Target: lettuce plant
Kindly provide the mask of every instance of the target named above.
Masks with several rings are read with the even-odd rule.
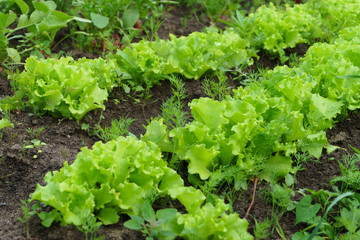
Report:
[[[94,215],[105,224],[112,224],[117,222],[120,214],[125,213],[139,215],[145,200],[160,196],[169,195],[180,200],[184,204],[188,211],[192,212],[200,206],[204,198],[199,190],[184,187],[183,182],[176,172],[166,166],[168,164],[162,159],[160,149],[152,142],[147,143],[132,137],[120,137],[116,140],[105,143],[98,142],[94,145],[92,150],[83,147],[72,165],[65,163],[63,168],[58,172],[49,172],[45,177],[46,186],[38,185],[36,190],[32,195],[32,200],[38,200],[54,207],[54,211],[49,214],[42,213],[41,217],[49,226],[50,220],[59,220],[64,224],[71,224],[78,225],[85,224],[88,215]],[[57,218],[51,218],[56,213]]]
[[[35,57],[29,57],[26,61],[25,66],[25,70],[21,73],[14,74],[13,79],[15,87],[17,98],[20,96],[27,106],[37,113],[43,113],[47,112],[56,117],[67,117],[71,119],[81,120],[87,112],[98,108],[105,109],[104,102],[107,99],[108,93],[116,84],[116,78],[115,65],[113,61],[107,61],[101,58],[92,60],[83,58],[76,61],[70,57],[56,59],[50,58],[46,59],[38,59]]]
[[[200,191],[190,187],[185,187],[182,179],[175,171],[167,167],[167,162],[163,160],[160,148],[154,142],[138,140],[134,137],[120,137],[115,140],[105,143],[97,142],[91,150],[83,147],[72,165],[65,162],[64,167],[59,171],[49,172],[44,179],[46,186],[37,185],[35,192],[31,196],[32,201],[37,200],[53,207],[51,212],[42,212],[38,214],[44,225],[49,227],[54,221],[59,221],[63,224],[73,224],[77,226],[85,225],[89,216],[93,216],[105,224],[113,224],[118,221],[120,214],[127,214],[133,216],[139,216],[144,214],[144,205],[158,197],[169,196],[174,199],[178,199],[185,207],[188,213],[183,215],[177,212],[175,220],[170,222],[164,222],[174,234],[189,239],[197,233],[203,236],[214,236],[214,239],[223,239],[229,236],[239,239],[253,239],[246,231],[248,222],[239,218],[237,214],[226,214],[230,207],[220,200],[214,206],[209,203],[202,207],[205,197]],[[153,220],[149,216],[145,213],[147,220]]]
[[[358,10],[360,8],[360,4],[358,1],[348,0],[336,1],[338,0],[310,0],[305,3],[304,7],[308,13],[317,18],[320,19],[320,26],[322,30],[321,38],[328,41],[334,38],[340,30],[349,27],[358,26],[359,24],[360,14]]]
[[[317,27],[319,20],[310,15],[302,6],[298,5],[291,7],[287,5],[285,10],[277,9],[272,3],[267,7],[264,5],[259,8],[255,13],[249,15],[248,19],[254,19],[254,25],[251,26],[256,29],[251,31],[255,34],[248,40],[253,41],[255,38],[261,47],[271,52],[277,52],[284,55],[283,49],[296,47],[295,46],[300,43],[309,43],[309,39],[319,37],[319,30]],[[242,33],[246,35],[246,32]]]
[[[154,42],[142,41],[133,44],[129,47],[119,51],[114,55],[110,55],[107,57],[116,59],[118,68],[123,74],[123,79],[127,79],[139,85],[145,84],[148,87],[155,85],[161,80],[167,78],[172,74],[179,74],[189,79],[198,79],[206,72],[210,70],[214,71],[221,67],[226,68],[231,68],[240,65],[249,57],[246,48],[248,44],[235,33],[226,31],[223,35],[216,32],[201,33],[195,32],[186,37],[181,37],[177,38],[173,35],[170,35],[170,40],[159,40]]]
[[[317,93],[322,97],[326,98],[333,102],[336,101],[344,105],[344,113],[348,110],[354,110],[360,108],[360,83],[358,79],[354,78],[340,78],[336,76],[340,76],[357,75],[360,71],[359,53],[360,49],[359,42],[351,41],[338,41],[337,43],[329,45],[330,44],[316,44],[310,48],[301,64],[300,69],[307,74],[314,76],[313,81],[316,81],[316,86],[312,92]]]

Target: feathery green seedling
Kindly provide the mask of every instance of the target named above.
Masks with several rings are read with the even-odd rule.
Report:
[[[227,78],[224,72],[220,70],[216,72],[216,74],[218,81],[217,81],[213,78],[205,78],[205,79],[202,86],[203,88],[204,93],[210,97],[210,98],[215,99],[220,101],[225,99],[229,96],[231,96],[231,87],[229,86],[227,82]]]
[[[263,239],[269,237],[271,233],[272,223],[272,221],[268,219],[268,218],[261,222],[258,222],[255,217],[254,219],[255,223],[254,231],[254,235],[256,239]]]
[[[360,151],[352,147],[356,153],[357,154],[351,155],[347,155],[343,157],[343,162],[338,161],[342,176],[335,177],[335,178],[331,180],[331,184],[335,184],[339,182],[341,182],[341,189],[342,191],[346,191],[349,189],[356,190],[360,189]]]
[[[100,139],[106,142],[113,140],[114,140],[120,136],[125,136],[130,134],[129,129],[128,131],[129,126],[137,119],[134,119],[126,117],[120,117],[118,120],[114,119],[112,120],[111,125],[110,127],[105,126],[99,128],[96,134]]]
[[[164,119],[165,124],[169,130],[176,127],[180,127],[184,126],[188,119],[188,113],[183,110],[184,106],[183,100],[187,97],[186,93],[185,84],[179,77],[173,76],[169,79],[173,87],[171,88],[173,95],[164,102],[162,103],[161,108],[162,113],[161,113],[160,117]]]

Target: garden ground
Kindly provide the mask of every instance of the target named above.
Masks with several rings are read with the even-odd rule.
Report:
[[[144,134],[145,130],[143,126],[153,117],[158,116],[161,112],[161,105],[171,94],[170,83],[164,80],[160,86],[156,86],[151,89],[151,98],[135,103],[133,99],[116,89],[106,104],[106,111],[93,111],[79,123],[65,119],[55,119],[49,116],[36,116],[26,112],[11,112],[11,120],[15,127],[5,129],[0,143],[0,227],[0,240],[26,239],[26,227],[16,219],[22,216],[21,201],[27,198],[35,189],[37,183],[42,183],[46,172],[59,170],[65,161],[73,162],[82,147],[91,148],[94,143],[99,140],[96,136],[89,134],[93,129],[86,130],[82,129],[82,122],[94,128],[99,122],[100,116],[105,117],[101,121],[100,126],[110,125],[112,119],[118,119],[122,117],[128,117],[136,120],[129,128],[130,132],[137,136]],[[305,164],[305,170],[297,173],[295,185],[295,189],[330,190],[329,180],[336,176],[341,175],[337,160],[341,159],[344,154],[353,152],[349,145],[360,149],[360,114],[354,113],[327,132],[329,143],[341,147],[330,155],[325,154],[317,161],[312,161]],[[37,216],[31,217],[29,229],[32,239],[83,239],[84,235],[74,227],[70,227],[54,225],[48,229],[42,226]],[[206,21],[198,21],[194,18],[189,18],[187,27],[181,26],[179,18],[187,13],[182,9],[175,8],[166,18],[165,22],[159,32],[160,38],[166,38],[169,32],[178,35],[186,35],[194,31],[198,31],[207,25]],[[262,221],[271,216],[272,204],[266,200],[265,190],[269,187],[264,183],[260,183],[258,187],[254,205],[248,218],[249,224],[249,232],[252,233],[255,224],[254,220]],[[128,219],[124,217],[120,222],[114,225],[102,227],[98,234],[106,239],[143,239],[141,233],[127,229],[121,224]],[[279,222],[286,239],[290,239],[291,235],[305,227],[300,224],[295,226],[295,215],[289,211],[281,217]],[[251,182],[247,191],[239,192],[239,196],[233,205],[233,209],[243,218],[251,202],[253,187]],[[205,97],[202,88],[202,81],[186,80],[187,102],[194,98]],[[35,139],[36,130],[43,128],[37,138],[46,145],[40,147],[41,153],[34,149],[23,149],[24,143]],[[8,79],[4,76],[0,77],[0,97],[13,94]],[[261,64],[271,68],[278,63],[268,59],[265,54],[261,59]],[[281,239],[275,229],[273,233],[268,239]],[[296,49],[300,55],[304,54],[303,49]],[[239,83],[228,83],[233,87],[237,87]],[[82,52],[78,56],[87,55]]]

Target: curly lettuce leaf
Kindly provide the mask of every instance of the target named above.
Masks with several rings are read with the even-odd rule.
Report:
[[[108,98],[108,93],[116,84],[116,79],[115,66],[113,61],[106,61],[100,58],[92,60],[84,58],[76,61],[70,57],[57,59],[50,58],[41,60],[34,57],[30,57],[26,60],[25,69],[22,73],[16,74],[13,78],[16,86],[17,92],[22,95],[26,105],[30,107],[33,111],[40,113],[49,113],[56,117],[63,117],[74,118],[78,121],[82,119],[86,113],[94,109],[100,108],[105,109],[104,102]]]

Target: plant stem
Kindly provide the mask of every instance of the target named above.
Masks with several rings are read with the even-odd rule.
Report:
[[[255,177],[254,180],[254,184],[253,191],[252,200],[250,205],[244,217],[245,220],[247,218],[254,203],[255,199],[256,190],[258,179],[258,177]]]

